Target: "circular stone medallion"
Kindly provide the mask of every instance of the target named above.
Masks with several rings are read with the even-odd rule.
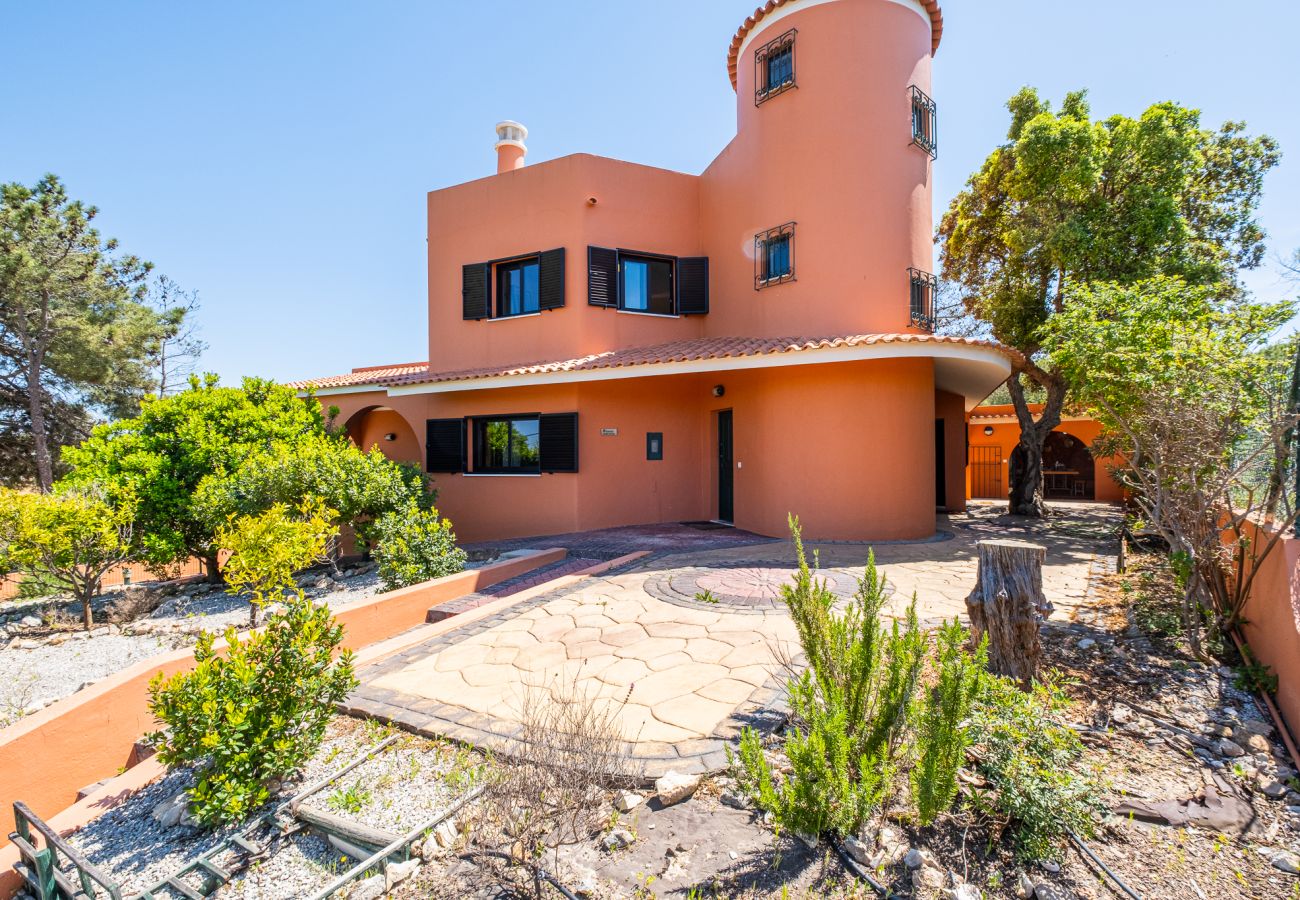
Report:
[[[758,561],[727,566],[687,567],[653,575],[645,581],[644,590],[652,596],[672,604],[705,611],[712,607],[725,607],[730,611],[754,612],[759,613],[783,607],[780,588],[793,583],[798,568],[791,563]],[[858,582],[854,576],[834,570],[818,570],[814,576],[820,581],[825,581],[828,589],[838,597],[849,597],[857,590]]]

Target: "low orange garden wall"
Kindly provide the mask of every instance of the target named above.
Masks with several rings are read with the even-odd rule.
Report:
[[[80,789],[117,773],[128,764],[135,741],[156,725],[148,710],[148,683],[159,671],[169,676],[195,666],[192,649],[185,648],[150,658],[102,680],[31,715],[0,731],[0,823],[0,846],[8,843],[9,813],[15,800],[21,800],[44,819],[73,804]],[[335,610],[335,616],[346,628],[345,646],[355,650],[391,637],[423,623],[428,609],[563,559],[568,554],[562,549],[543,550],[350,603]]]
[[[1259,566],[1243,613],[1246,621],[1241,630],[1244,638],[1256,658],[1271,669],[1278,677],[1277,704],[1292,735],[1300,734],[1300,540],[1289,534],[1283,537]]]

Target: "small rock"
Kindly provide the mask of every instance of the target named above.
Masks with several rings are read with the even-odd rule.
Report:
[[[802,832],[794,832],[795,836],[810,850],[815,850],[818,846],[820,842],[819,837]]]
[[[1258,719],[1248,718],[1243,720],[1239,729],[1247,733],[1268,737],[1273,733],[1274,729],[1272,724],[1266,720]]]
[[[874,869],[870,848],[862,841],[850,835],[843,840],[842,845],[847,854],[859,864],[870,869]]]
[[[886,826],[880,828],[876,836],[876,844],[881,850],[874,867],[882,864],[891,865],[897,863],[907,854],[910,849],[909,845],[898,834],[894,829]]]
[[[697,775],[691,776],[681,774],[674,771],[670,771],[655,781],[655,788],[661,804],[666,807],[691,797],[700,784],[701,776]]]
[[[455,846],[459,836],[454,819],[447,819],[438,825],[434,830],[432,837],[437,846],[446,849]]]
[[[399,863],[390,863],[386,866],[384,874],[385,886],[385,891],[391,891],[393,887],[413,875],[420,867],[422,863],[420,859],[415,858]]]
[[[1288,813],[1294,816],[1300,817],[1300,804],[1290,804],[1285,807]]]
[[[350,900],[378,900],[386,893],[385,878],[383,874],[377,874],[357,883],[347,895]]]
[[[938,869],[927,866],[922,866],[911,872],[912,894],[914,898],[938,897],[944,886],[944,873]]]
[[[1237,758],[1245,755],[1245,751],[1240,745],[1229,739],[1221,739],[1215,745],[1215,751],[1222,756],[1230,758]]]
[[[944,895],[953,900],[982,900],[983,896],[981,890],[973,885],[968,883],[961,883],[952,888],[944,890]]]
[[[1131,722],[1136,718],[1136,714],[1128,707],[1122,704],[1117,704],[1111,710],[1110,717],[1112,722],[1122,725]]]
[[[182,818],[192,818],[188,811],[189,800],[187,792],[182,792],[155,805],[151,812],[151,816],[165,828],[170,828],[182,823]]]
[[[725,806],[740,810],[748,809],[749,805],[749,798],[743,795],[729,791],[724,791],[720,797],[720,802]]]
[[[1052,860],[1044,860],[1040,862],[1041,867],[1048,872],[1054,874],[1058,874],[1061,870],[1060,864]]]
[[[1280,851],[1271,857],[1270,862],[1273,867],[1288,874],[1296,875],[1300,875],[1300,856],[1294,853],[1287,851]]]
[[[738,853],[732,849],[729,853],[730,859],[734,860],[738,859]]]
[[[1046,882],[1040,882],[1035,885],[1033,897],[1037,900],[1070,900],[1070,896],[1062,889],[1056,886]]]
[[[602,843],[606,850],[612,852],[623,849],[631,845],[635,841],[635,837],[629,830],[621,828],[615,828],[606,833],[602,839]]]
[[[644,802],[644,797],[639,793],[632,791],[623,790],[618,792],[614,801],[614,807],[621,813],[626,813],[631,811],[640,805]]]
[[[581,866],[575,866],[571,882],[571,888],[574,894],[580,897],[594,897],[599,889],[599,883],[594,870]]]
[[[909,870],[915,870],[927,867],[938,869],[937,863],[930,851],[914,848],[907,852],[903,858],[903,862]]]
[[[1272,747],[1271,743],[1268,738],[1257,734],[1245,734],[1240,741],[1235,741],[1251,752],[1258,753],[1267,753],[1271,751]]]
[[[1018,873],[1016,894],[1023,900],[1031,900],[1035,892],[1035,883],[1025,872]]]
[[[1089,637],[1079,640],[1076,646],[1079,650],[1084,651],[1092,649],[1096,645],[1097,641]]]
[[[1230,738],[1233,732],[1231,728],[1225,725],[1217,723],[1210,723],[1205,730],[1206,733],[1216,738]]]
[[[43,624],[41,619],[32,615],[26,615],[20,620],[20,624],[25,627],[30,628],[40,627]]]
[[[42,645],[40,641],[29,639],[22,639],[15,642],[18,649],[29,650],[39,649]]]
[[[1259,789],[1262,794],[1271,799],[1277,800],[1283,798],[1288,792],[1287,786],[1282,782],[1275,780],[1268,780],[1264,775],[1259,780]]]

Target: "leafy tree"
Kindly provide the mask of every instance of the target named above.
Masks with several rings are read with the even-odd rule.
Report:
[[[1132,283],[1159,275],[1177,275],[1191,285],[1211,286],[1224,295],[1235,291],[1237,270],[1257,266],[1262,259],[1264,234],[1254,219],[1264,176],[1280,159],[1273,139],[1248,137],[1242,124],[1229,122],[1216,131],[1201,128],[1199,112],[1173,103],[1154,104],[1137,118],[1118,115],[1094,122],[1083,92],[1070,93],[1057,112],[1031,88],[1024,88],[1007,103],[1012,119],[1007,143],[995,149],[947,210],[938,232],[944,277],[962,285],[969,310],[987,323],[997,340],[1022,352],[1024,359],[1007,383],[1022,432],[1011,484],[1011,512],[1024,515],[1042,515],[1042,448],[1048,434],[1059,424],[1069,383],[1042,353],[1043,325],[1067,309],[1079,286],[1102,282]],[[1044,409],[1035,420],[1024,395],[1029,384],[1045,391]]]
[[[1199,632],[1207,615],[1214,632],[1233,627],[1239,619],[1259,564],[1294,519],[1294,510],[1270,489],[1272,466],[1296,426],[1296,415],[1289,397],[1289,359],[1263,350],[1267,341],[1295,312],[1294,304],[1264,304],[1218,295],[1214,287],[1194,287],[1177,278],[1159,278],[1130,285],[1106,284],[1075,288],[1075,296],[1042,332],[1051,362],[1106,429],[1105,450],[1122,456],[1127,463],[1115,474],[1130,487],[1146,521],[1167,541],[1184,575],[1183,626],[1194,651],[1200,654]],[[1282,502],[1280,528],[1262,540],[1251,521],[1275,513]]]
[[[216,544],[231,553],[224,570],[228,592],[236,596],[246,593],[250,596],[250,626],[256,626],[259,610],[268,603],[282,599],[286,591],[300,593],[293,574],[323,559],[329,538],[336,532],[330,521],[336,514],[317,497],[303,500],[295,512],[279,502],[258,515],[233,518],[215,532]]]
[[[27,431],[34,484],[45,492],[54,484],[57,449],[87,423],[86,416],[73,413],[80,408],[113,416],[132,414],[150,381],[149,362],[166,328],[158,315],[140,301],[142,282],[150,267],[133,256],[116,256],[117,242],[103,239],[91,224],[98,210],[69,199],[60,179],[49,174],[32,187],[14,183],[0,185],[0,405],[0,417],[6,431]],[[8,471],[11,479],[24,472],[21,467]]]
[[[93,489],[70,489],[51,494],[26,493],[0,488],[0,571],[16,571],[65,587],[82,606],[84,627],[88,630],[93,626],[92,600],[99,593],[101,580],[106,573],[129,558],[134,508],[129,492],[119,497],[117,505],[110,505]]]
[[[332,512],[334,526],[354,526],[363,538],[372,538],[373,522],[388,513],[411,509],[431,509],[436,495],[428,490],[426,477],[418,465],[390,461],[376,447],[365,453],[343,435],[315,434],[287,443],[278,443],[253,453],[231,474],[212,474],[200,483],[193,503],[202,517],[217,525],[233,515],[252,515],[279,503],[298,506],[310,498],[320,498]]]
[[[326,432],[320,408],[314,397],[299,398],[293,390],[261,379],[245,379],[240,388],[220,387],[215,376],[192,379],[189,389],[173,396],[146,399],[137,417],[99,426],[81,446],[65,450],[65,459],[72,465],[71,482],[102,484],[111,499],[128,492],[138,498],[135,538],[137,559],[159,568],[195,556],[205,559],[211,582],[220,582],[214,533],[218,526],[195,501],[197,489],[206,477],[224,477],[238,470],[246,458],[275,444],[289,445]]]
[[[375,522],[372,534],[377,545],[374,552],[380,579],[388,591],[462,571],[467,558],[466,552],[457,545],[450,520],[440,517],[436,509],[422,509],[414,505],[405,509],[388,513]]]

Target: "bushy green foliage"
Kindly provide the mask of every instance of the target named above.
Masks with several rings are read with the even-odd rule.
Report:
[[[171,396],[146,400],[138,416],[99,426],[81,446],[65,450],[65,460],[73,467],[69,479],[78,484],[92,482],[103,486],[111,501],[129,491],[139,498],[134,539],[137,558],[154,566],[165,566],[193,555],[208,559],[211,573],[218,549],[212,537],[221,520],[213,520],[195,502],[196,490],[205,477],[225,477],[236,471],[248,457],[274,444],[292,444],[326,431],[319,404],[313,397],[299,398],[294,390],[263,380],[247,378],[239,388],[220,387],[214,375],[192,379],[190,389]]]
[[[158,744],[160,760],[169,765],[196,764],[199,768],[191,795],[191,810],[200,822],[212,825],[239,821],[269,799],[267,780],[288,774],[303,764],[319,746],[334,707],[356,684],[349,650],[333,658],[343,639],[343,629],[324,607],[317,607],[300,594],[282,611],[269,616],[265,629],[241,640],[232,627],[224,637],[230,648],[223,657],[214,646],[213,634],[202,634],[195,650],[196,669],[164,680],[161,674],[150,684],[151,711],[165,728],[149,737]]]
[[[92,598],[99,592],[101,579],[108,571],[128,558],[131,542],[134,497],[129,491],[121,495],[119,505],[110,504],[92,485],[84,489],[69,488],[53,494],[31,494],[0,488],[0,572],[16,571],[59,584],[81,602],[85,629],[93,626]]]
[[[970,730],[980,772],[988,779],[990,791],[976,794],[976,804],[996,822],[1005,823],[1013,834],[1017,857],[1027,861],[1058,858],[1069,831],[1085,837],[1093,833],[1099,812],[1098,787],[1094,777],[1079,767],[1084,748],[1075,732],[1053,720],[1068,703],[1058,683],[1050,677],[1024,692],[1013,679],[986,674],[972,715]]]
[[[808,564],[797,519],[791,516],[790,527],[799,564],[793,585],[783,586],[782,595],[796,626],[808,667],[787,685],[792,720],[784,748],[793,772],[778,783],[766,762],[758,733],[747,728],[741,738],[737,771],[739,782],[787,830],[809,835],[854,833],[889,794],[896,773],[905,730],[928,642],[918,626],[914,599],[901,626],[897,620],[887,629],[881,613],[886,597],[884,579],[878,575],[872,556],[857,591],[841,614],[832,609],[836,596]]]
[[[385,457],[377,447],[365,453],[342,434],[315,434],[288,442],[280,442],[254,452],[232,473],[214,474],[204,479],[197,488],[194,504],[203,518],[212,523],[224,523],[232,514],[249,515],[268,509],[276,503],[298,506],[307,498],[320,498],[333,512],[334,524],[354,526],[363,539],[370,538],[371,523],[386,514],[415,506],[424,510],[432,507],[436,498],[418,465],[395,462]]]
[[[378,564],[379,578],[388,591],[462,571],[468,558],[466,552],[457,545],[451,521],[440,517],[437,510],[411,506],[403,510],[386,514],[374,523],[371,533],[376,543],[374,556]]]
[[[956,771],[964,764],[970,737],[967,725],[986,671],[987,641],[982,642],[974,654],[968,652],[969,634],[955,619],[940,628],[938,634],[934,684],[925,691],[917,709],[914,727],[916,762],[910,773],[912,795],[921,825],[928,825],[941,813],[950,808],[957,793]]]
[[[267,603],[280,600],[288,592],[301,595],[293,574],[322,559],[329,539],[336,532],[329,520],[335,515],[319,498],[310,498],[303,501],[296,511],[278,502],[259,515],[232,518],[216,531],[216,542],[231,553],[224,570],[228,593],[235,595],[248,594],[250,599],[250,624],[256,625],[258,611]]]

